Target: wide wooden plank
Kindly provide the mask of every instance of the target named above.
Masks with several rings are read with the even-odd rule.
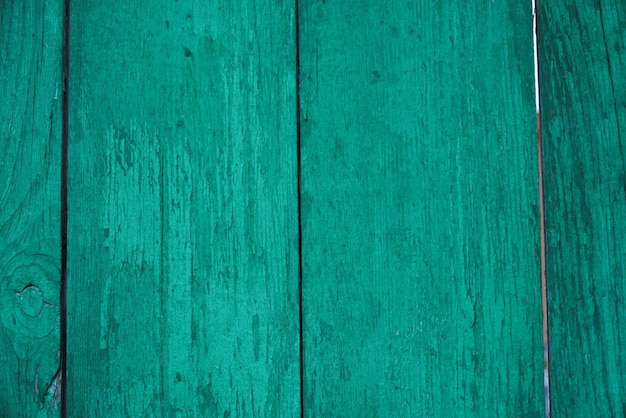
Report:
[[[626,4],[622,1],[563,0],[540,2],[539,36],[542,130],[544,149],[549,311],[553,417],[625,416],[626,412],[626,287],[626,175],[623,138],[626,122]]]
[[[0,7],[0,84],[3,89],[3,103],[0,109],[0,403],[0,416],[7,417],[57,416],[59,409],[59,393],[57,389],[59,364],[60,224],[60,187],[63,15],[63,1],[36,1],[23,2],[1,2]]]
[[[296,148],[294,7],[292,1],[254,2],[141,0],[112,6],[99,1],[73,2],[71,14],[70,138],[68,272],[68,411],[70,416],[178,416],[183,417],[266,416],[298,416],[299,409],[298,242]]]
[[[542,338],[535,108],[534,104],[532,18],[530,2],[435,2],[423,0],[396,2],[302,0],[301,4],[302,156],[302,216],[305,403],[306,416],[402,416],[511,416],[542,416],[543,409]]]

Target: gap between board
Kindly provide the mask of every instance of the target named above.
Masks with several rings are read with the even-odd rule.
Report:
[[[545,418],[551,418],[551,403],[550,372],[549,368],[550,360],[549,334],[548,321],[547,274],[547,259],[545,209],[543,145],[541,131],[540,91],[539,72],[539,51],[537,31],[538,31],[538,0],[531,0],[533,21],[533,47],[536,121],[537,136],[538,176],[540,224],[541,268],[540,274],[541,280],[542,320],[543,348],[543,375],[544,397],[544,414]]]

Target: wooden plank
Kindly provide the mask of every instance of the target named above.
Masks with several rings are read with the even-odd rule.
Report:
[[[543,408],[542,337],[535,110],[534,106],[532,17],[530,4],[511,1],[480,2],[437,2],[418,0],[399,2],[339,2],[304,0],[301,5],[302,153],[302,207],[305,404],[307,416],[388,416],[542,416]]]
[[[3,87],[3,104],[0,108],[1,125],[0,164],[0,400],[0,416],[9,417],[58,416],[58,393],[55,389],[59,364],[60,202],[60,178],[63,15],[63,1],[36,1],[26,2],[1,2],[0,7],[0,83]]]
[[[551,357],[551,381],[553,417],[624,416],[626,412],[626,331],[625,267],[626,257],[626,174],[622,134],[626,128],[626,3],[618,1],[565,0],[557,2],[540,2],[539,36],[542,130],[544,149],[550,339]]]
[[[297,209],[294,10],[292,1],[254,2],[143,0],[113,7],[98,1],[74,2],[71,9],[71,60],[68,285],[68,409],[70,416],[295,416],[299,414],[298,230]]]

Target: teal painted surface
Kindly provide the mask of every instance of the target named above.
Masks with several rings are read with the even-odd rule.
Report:
[[[142,1],[112,5],[95,0],[72,3],[70,102],[68,285],[68,416],[138,416],[205,417],[246,416],[289,417],[299,415],[299,360],[297,207],[294,2],[280,1],[268,2]]]
[[[61,102],[62,2],[57,1],[0,2],[0,84],[2,88],[2,105],[0,109],[0,417],[58,416],[58,394],[55,390],[59,359],[60,197]]]
[[[530,8],[509,1],[474,5],[434,4],[416,0],[393,5],[364,1],[350,5],[302,0],[300,22],[305,416],[541,416],[543,412],[539,275],[539,237]],[[295,23],[294,3],[143,1],[114,8],[90,1],[73,4],[70,107],[68,416],[295,416],[300,415]],[[552,416],[619,416],[624,414],[623,275],[626,194],[622,134],[626,113],[623,66],[626,9],[616,2],[541,3],[540,42],[551,349]],[[58,416],[59,259],[62,3],[3,4],[0,67],[7,98],[1,110],[0,199],[0,416]]]
[[[551,359],[551,378],[553,417],[596,417],[623,416],[626,412],[626,340],[625,264],[626,258],[626,175],[623,137],[626,125],[626,3],[584,0],[579,1],[541,2],[540,16],[542,133],[544,142],[545,180]]]
[[[306,416],[401,416],[543,416],[542,346],[536,132],[533,79],[532,17],[529,3],[502,1],[477,3],[417,1],[395,2],[341,2],[306,0],[301,2],[302,179],[304,354]]]

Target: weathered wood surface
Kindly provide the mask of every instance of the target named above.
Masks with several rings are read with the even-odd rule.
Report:
[[[112,5],[97,1],[73,2],[71,15],[70,132],[68,278],[68,416],[192,416],[299,416],[299,361],[297,207],[294,10],[293,1],[142,1]]]
[[[0,110],[0,375],[0,416],[19,417],[58,416],[58,394],[55,390],[59,365],[60,189],[62,63],[62,1],[38,1],[24,2],[1,2],[0,7],[0,83],[3,92]]]
[[[540,1],[539,21],[541,104],[544,148],[550,340],[551,354],[551,384],[553,417],[617,417],[626,414],[626,283],[626,175],[623,137],[626,126],[626,3],[621,1]]]
[[[306,416],[391,416],[542,416],[543,410],[541,306],[535,110],[534,105],[531,2],[437,2],[416,0],[401,2],[341,2],[302,0],[301,9],[302,179],[304,354]]]

